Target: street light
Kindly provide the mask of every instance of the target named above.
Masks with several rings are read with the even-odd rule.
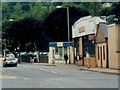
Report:
[[[68,42],[70,42],[70,34],[69,21],[69,7],[56,6],[56,8],[66,8],[67,10],[67,22],[68,34]],[[69,48],[69,65],[71,63],[70,58],[70,45]]]
[[[15,20],[13,19],[9,19],[10,22],[13,22]]]

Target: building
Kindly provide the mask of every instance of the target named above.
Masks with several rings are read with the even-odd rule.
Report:
[[[91,57],[90,61],[90,65],[93,67],[96,67],[96,63],[95,48],[95,40],[97,29],[97,25],[100,23],[105,23],[107,22],[103,20],[99,17],[96,17],[89,16],[81,18],[77,21],[76,21],[72,27],[72,36],[74,44],[73,47],[74,45],[74,56],[75,58],[77,51],[81,56],[82,54],[83,58],[81,64],[82,65],[86,65],[86,61],[85,57],[86,55],[86,51],[87,51],[89,52]],[[75,62],[75,59],[74,60]]]
[[[109,56],[109,68],[118,69],[120,69],[120,63],[119,65],[120,60],[119,62],[120,58],[120,24],[111,24],[109,25],[108,26],[108,42],[109,48],[108,46]]]
[[[49,45],[49,59],[48,63],[51,64],[52,62],[53,57],[55,57],[55,54],[58,53],[60,57],[59,56],[59,60],[57,60],[54,62],[61,63],[65,63],[64,57],[64,53],[67,53],[68,57],[68,63],[72,64],[73,62],[73,46],[72,42],[50,42]]]
[[[95,47],[96,49],[96,63],[97,67],[104,68],[108,68],[109,67],[108,54],[108,34],[107,23],[100,23],[96,26],[99,27],[97,29],[95,41],[96,43]]]

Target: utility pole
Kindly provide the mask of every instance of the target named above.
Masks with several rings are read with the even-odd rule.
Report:
[[[68,33],[68,42],[70,42],[70,34],[69,21],[69,7],[67,7],[67,21]],[[70,45],[69,48],[69,64],[71,64],[70,55]]]

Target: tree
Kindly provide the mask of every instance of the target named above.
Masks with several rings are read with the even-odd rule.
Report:
[[[50,14],[45,20],[45,23],[44,24],[46,28],[45,27],[45,31],[48,37],[50,37],[51,41],[66,41],[68,40],[67,37],[68,39],[67,34],[68,30],[66,29],[68,28],[67,25],[67,9],[65,8],[60,8],[62,9],[57,9]],[[73,25],[75,21],[84,16],[85,16],[89,15],[88,11],[84,11],[74,7],[69,7],[69,12],[70,18],[69,16],[70,22],[70,37],[72,37],[72,25]]]
[[[41,43],[45,43],[46,42],[45,37],[43,33],[44,33],[40,26],[41,24],[39,20],[32,18],[28,18],[30,17],[26,18],[25,18],[18,21],[15,21],[10,27],[7,31],[6,33],[9,33],[8,37],[19,41],[22,46],[22,50],[25,50],[25,45],[30,42],[33,43],[35,43],[39,50],[39,46],[41,49],[45,49],[41,47],[44,47],[45,44],[41,44]]]
[[[82,2],[76,6],[79,6],[81,9],[89,11],[89,13],[93,16],[99,16],[100,10],[101,12],[102,4],[99,2]]]
[[[111,8],[111,13],[109,14],[113,14],[116,15],[116,18],[117,16],[119,23],[120,21],[120,1],[118,2],[113,3],[113,4]]]
[[[111,11],[111,7],[104,7],[101,9],[100,16],[106,16],[110,15]]]
[[[9,4],[4,2],[2,5],[2,18],[3,20],[7,18],[8,5]]]
[[[29,11],[31,17],[38,19],[42,21],[44,21],[44,20],[49,14],[49,8],[42,3],[37,3],[39,2],[35,3],[35,6],[33,8],[31,5],[30,9],[30,13]],[[47,4],[47,3],[46,2],[46,4]]]
[[[29,11],[30,9],[30,3],[26,2],[22,2],[21,5],[22,12],[25,13]]]
[[[20,3],[17,3],[15,6],[14,12],[13,13],[10,17],[10,18],[14,18],[16,20],[22,19],[23,17],[22,10],[21,6],[22,7]]]

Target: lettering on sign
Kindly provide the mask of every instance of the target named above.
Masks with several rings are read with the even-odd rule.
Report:
[[[79,28],[79,33],[85,32],[85,30],[84,26]]]
[[[57,45],[58,46],[63,46],[63,43],[62,42],[58,42]]]

